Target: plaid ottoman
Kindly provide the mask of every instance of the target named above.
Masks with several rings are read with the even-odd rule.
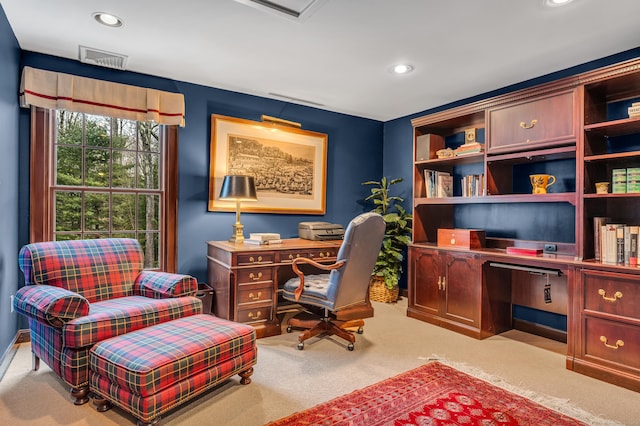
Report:
[[[241,376],[240,384],[249,384],[257,358],[256,337],[254,327],[221,319],[211,315],[199,314],[148,327],[99,342],[91,349],[89,362],[90,374],[90,389],[95,395],[94,402],[100,412],[106,411],[114,404],[136,417],[139,425],[157,424],[162,414],[211,388],[236,374]]]

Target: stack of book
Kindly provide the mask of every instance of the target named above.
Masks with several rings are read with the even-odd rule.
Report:
[[[630,167],[632,168],[613,169],[612,174],[612,193],[640,193],[640,167]]]
[[[425,197],[428,198],[449,197],[453,196],[453,178],[451,174],[447,172],[428,170],[424,170],[425,190]]]
[[[476,142],[469,142],[471,143],[466,143],[460,146],[454,150],[455,156],[462,156],[475,153],[479,153],[484,151],[484,145],[480,143]]]
[[[629,117],[640,117],[640,102],[635,102],[629,107],[628,108],[628,113]]]
[[[249,238],[243,241],[248,244],[265,245],[274,244],[278,244],[283,243],[279,233],[250,233]]]
[[[485,195],[484,186],[484,173],[479,175],[468,175],[461,178],[462,196],[464,197],[481,196]]]
[[[639,250],[638,246],[639,240],[638,236],[640,227],[635,225],[630,225],[615,223],[607,223],[601,226],[599,236],[593,238],[599,238],[593,242],[596,246],[596,252],[599,252],[599,260],[603,263],[638,267],[638,256]],[[594,232],[594,235],[599,234]]]
[[[636,167],[632,168],[626,168],[626,193],[640,193],[640,168]]]

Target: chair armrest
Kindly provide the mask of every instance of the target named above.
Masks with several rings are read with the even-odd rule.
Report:
[[[175,274],[164,272],[143,270],[136,279],[137,293],[143,296],[157,299],[187,296],[194,296],[198,289],[197,279],[188,275]]]
[[[308,258],[301,257],[299,258],[295,258],[292,263],[292,268],[294,272],[299,277],[300,281],[298,288],[294,292],[296,302],[300,297],[304,288],[304,273],[299,269],[298,264],[301,263],[311,264],[313,266],[322,270],[329,271],[339,269],[345,265],[346,261],[342,260],[331,264],[323,264]]]
[[[14,309],[18,312],[30,318],[54,327],[60,328],[67,322],[76,318],[88,315],[90,308],[90,303],[81,295],[59,287],[44,285],[29,285],[19,289],[16,293],[13,303]]]

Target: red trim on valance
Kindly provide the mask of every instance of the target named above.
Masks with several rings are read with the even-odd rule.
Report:
[[[179,125],[184,126],[184,96],[180,94],[86,78],[65,74],[25,67],[23,70],[20,95],[21,106],[26,107],[32,105],[50,109],[62,109],[66,110],[140,121],[152,121],[162,124]]]

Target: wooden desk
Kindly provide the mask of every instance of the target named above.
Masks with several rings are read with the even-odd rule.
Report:
[[[283,284],[295,275],[292,270],[291,263],[296,257],[307,257],[320,262],[333,263],[343,240],[314,241],[295,238],[283,240],[282,244],[272,245],[256,245],[223,241],[208,241],[208,283],[214,290],[213,314],[221,318],[253,325],[259,338],[281,334],[280,322],[286,312],[301,309],[298,305],[284,300],[280,295]],[[343,319],[372,317],[373,311],[369,302],[339,317]]]

